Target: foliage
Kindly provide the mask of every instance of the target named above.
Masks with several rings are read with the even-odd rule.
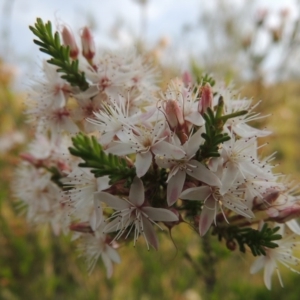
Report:
[[[52,25],[50,21],[45,23],[38,17],[35,25],[29,27],[32,32],[37,36],[39,40],[34,39],[34,43],[39,46],[40,46],[39,50],[53,57],[46,62],[48,62],[58,67],[58,72],[65,73],[61,77],[67,81],[73,86],[77,86],[83,91],[87,89],[89,85],[86,80],[84,72],[79,71],[79,60],[71,60],[70,55],[70,51],[69,47],[61,44],[59,33],[57,31],[53,36],[52,29]]]
[[[98,142],[95,137],[89,137],[79,133],[76,137],[72,138],[74,148],[69,148],[71,154],[78,157],[82,158],[85,162],[79,164],[80,167],[87,168],[91,168],[91,172],[97,177],[109,175],[111,184],[123,179],[133,178],[135,175],[135,171],[134,167],[128,167],[128,162],[124,159],[118,156],[111,154],[106,154]]]

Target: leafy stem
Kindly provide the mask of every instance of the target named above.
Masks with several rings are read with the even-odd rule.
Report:
[[[33,33],[38,39],[34,39],[34,43],[39,46],[40,46],[39,50],[51,56],[52,58],[46,61],[60,68],[56,71],[65,74],[60,77],[67,81],[73,86],[77,86],[83,91],[87,89],[89,85],[85,78],[85,73],[80,71],[78,66],[80,61],[76,60],[72,60],[70,57],[70,51],[69,47],[61,44],[59,33],[57,31],[53,36],[52,29],[52,25],[49,20],[46,24],[39,17],[34,25],[35,26],[28,26]]]

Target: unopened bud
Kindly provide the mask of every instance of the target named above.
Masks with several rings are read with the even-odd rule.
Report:
[[[92,233],[94,232],[88,222],[84,222],[80,223],[74,223],[69,226],[69,228],[72,232],[73,231],[84,233]]]
[[[265,210],[277,200],[280,195],[279,191],[274,191],[270,193],[263,197],[263,199],[258,199],[260,198],[255,197],[253,201],[253,208],[257,209],[258,210]]]
[[[62,30],[62,37],[64,45],[69,46],[70,50],[70,57],[73,59],[77,59],[79,52],[76,42],[73,34],[65,25]]]
[[[166,103],[165,111],[167,119],[168,122],[171,128],[172,129],[173,129],[184,126],[185,122],[184,123],[183,113],[182,109],[179,106],[177,101],[173,100],[168,100]]]
[[[90,62],[91,62],[95,54],[95,45],[93,37],[91,32],[89,28],[88,27],[84,27],[82,31],[81,37],[82,47],[82,55]]]
[[[279,208],[281,207],[272,207],[267,210],[267,214],[269,215],[271,220],[280,223],[284,223],[292,219],[298,218],[300,215],[300,205],[297,203],[296,203],[281,209]]]
[[[207,83],[202,87],[201,88],[201,97],[198,104],[198,112],[203,115],[207,110],[208,107],[212,108],[213,102],[213,94],[212,89],[209,83]]]
[[[226,246],[229,250],[234,251],[236,248],[236,242],[233,240],[227,240],[226,245]]]
[[[192,83],[192,77],[190,73],[186,71],[185,71],[182,76],[182,80],[186,88],[188,86]]]

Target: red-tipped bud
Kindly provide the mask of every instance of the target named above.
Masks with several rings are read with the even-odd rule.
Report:
[[[182,80],[186,88],[188,86],[192,83],[192,77],[190,73],[186,71],[185,71],[182,76]]]
[[[62,30],[62,36],[63,42],[65,46],[69,46],[70,50],[70,57],[73,59],[77,59],[79,52],[76,42],[73,34],[65,25]]]
[[[95,45],[93,37],[91,32],[89,28],[88,27],[84,27],[82,31],[81,37],[82,47],[82,55],[90,62],[91,62],[95,54]]]
[[[226,246],[229,250],[234,251],[236,248],[236,242],[233,240],[227,240],[226,245]]]
[[[212,89],[209,83],[207,83],[202,87],[201,88],[201,97],[198,104],[198,109],[199,113],[203,115],[206,111],[208,107],[212,108],[213,102],[213,94]]]
[[[276,222],[280,223],[284,223],[290,220],[295,218],[299,218],[300,214],[300,205],[297,203],[295,203],[290,206],[285,207],[281,209],[280,210],[280,206],[276,207],[272,207],[267,210],[267,214],[269,215],[270,219]]]
[[[262,200],[255,197],[253,201],[253,209],[261,210],[265,210],[269,207],[277,200],[280,195],[279,191],[275,191],[271,192],[265,196],[264,197]]]
[[[177,101],[173,100],[168,100],[166,103],[165,111],[167,119],[168,122],[172,130],[173,129],[183,127],[185,123],[183,116],[183,112],[181,108],[179,106]]]
[[[88,222],[84,222],[80,223],[74,223],[69,226],[69,228],[72,232],[73,231],[84,233],[92,233],[94,232]]]

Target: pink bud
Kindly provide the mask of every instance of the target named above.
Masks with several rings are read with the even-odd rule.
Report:
[[[201,88],[201,97],[198,104],[198,112],[203,115],[207,110],[208,107],[212,108],[213,102],[213,93],[211,87],[209,83],[207,83],[202,87]]]
[[[168,122],[171,128],[172,129],[173,129],[184,126],[185,122],[183,116],[183,112],[181,108],[179,106],[177,101],[173,100],[167,100],[166,103],[165,111],[167,119]]]
[[[297,203],[295,203],[290,206],[282,208],[281,210],[279,205],[279,207],[272,207],[267,210],[267,213],[270,217],[270,219],[276,222],[280,223],[284,223],[292,219],[297,218],[300,216],[300,205]]]
[[[190,73],[186,71],[185,71],[182,76],[182,80],[183,82],[186,87],[189,86],[192,82],[192,77]]]
[[[273,191],[264,196],[262,200],[255,197],[253,201],[253,209],[261,210],[265,210],[277,200],[280,195],[279,191]]]
[[[72,232],[73,231],[84,233],[93,233],[93,231],[88,222],[84,222],[80,223],[74,223],[69,226],[69,228]]]
[[[82,49],[82,53],[85,58],[89,61],[91,61],[93,58],[95,54],[95,45],[93,37],[91,32],[89,28],[88,27],[84,27],[81,35]]]
[[[65,25],[62,30],[62,36],[64,45],[69,46],[70,50],[70,56],[72,59],[76,59],[78,57],[79,51],[73,34]]]

